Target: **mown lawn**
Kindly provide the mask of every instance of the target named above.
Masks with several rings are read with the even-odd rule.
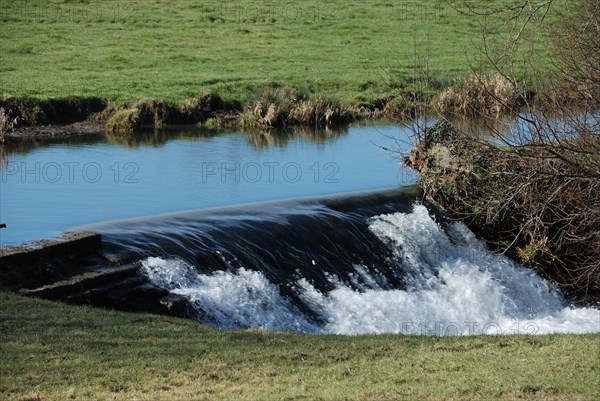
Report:
[[[193,399],[264,400],[348,400],[419,399],[596,400],[600,395],[600,335],[494,336],[451,338],[425,338],[388,335],[352,337],[286,334],[255,331],[220,331],[186,320],[149,315],[132,314],[73,306],[21,297],[0,292],[0,400],[132,400],[188,400]]]
[[[429,69],[440,85],[469,72],[466,55],[475,55],[480,30],[476,19],[460,13],[445,0],[373,0],[308,1],[296,2],[250,1],[82,0],[0,0],[0,91],[11,95],[56,98],[72,96],[96,96],[120,102],[134,101],[147,97],[176,102],[209,91],[216,92],[225,98],[245,101],[260,89],[273,84],[294,85],[318,93],[331,95],[348,104],[368,102],[402,89],[414,79],[414,51],[422,58],[429,54]]]

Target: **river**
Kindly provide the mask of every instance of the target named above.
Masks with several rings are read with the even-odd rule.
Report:
[[[423,204],[412,172],[403,168],[399,155],[410,148],[410,131],[401,127],[368,125],[338,130],[255,133],[233,132],[215,136],[194,130],[146,134],[134,140],[123,141],[111,138],[25,146],[4,153],[0,218],[9,226],[1,231],[3,246],[56,235],[73,227],[102,234],[103,252],[113,260],[138,261],[146,280],[188,300],[193,309],[191,318],[224,329],[257,328],[266,330],[349,335],[392,333],[444,336],[449,335],[575,333],[600,332],[600,309],[572,307],[552,284],[545,281],[533,271],[490,251],[461,223],[449,221],[433,205]]]

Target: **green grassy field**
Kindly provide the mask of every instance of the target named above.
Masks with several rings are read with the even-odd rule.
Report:
[[[131,400],[247,399],[286,400],[350,400],[417,399],[596,400],[600,395],[600,335],[503,336],[485,336],[465,338],[424,338],[387,335],[352,337],[268,333],[257,331],[220,331],[185,320],[142,314],[129,314],[41,301],[0,292],[0,398],[4,400]]]
[[[318,93],[329,94],[348,104],[369,103],[408,84],[414,76],[413,65],[415,49],[421,57],[428,53],[431,73],[442,84],[470,71],[465,56],[476,52],[472,42],[478,40],[478,26],[475,20],[449,7],[446,0],[413,1],[363,0],[287,2],[252,1],[135,1],[55,0],[51,2],[0,0],[0,90],[11,95],[56,98],[72,96],[96,96],[119,102],[130,102],[146,97],[176,102],[211,90],[225,98],[245,101],[259,89],[273,84],[293,85]]]

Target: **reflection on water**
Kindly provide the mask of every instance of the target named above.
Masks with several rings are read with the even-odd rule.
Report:
[[[484,139],[496,136],[493,134],[505,133],[509,132],[512,125],[515,121],[514,117],[510,116],[490,117],[487,118],[483,116],[479,118],[456,118],[449,120],[453,125],[462,132],[474,138]]]
[[[518,115],[497,117],[481,117],[473,119],[465,118],[456,118],[449,121],[456,127],[464,133],[474,138],[503,146],[517,146],[529,144],[533,142],[540,143],[551,143],[560,140],[578,139],[581,132],[587,132],[591,135],[600,135],[600,112],[591,112],[570,110],[558,115],[548,115],[532,113],[522,113]]]
[[[108,137],[94,138],[75,138],[65,141],[28,142],[6,149],[1,161],[0,221],[9,227],[0,231],[0,242],[5,245],[57,235],[69,227],[95,222],[185,210],[198,209],[253,202],[388,188],[414,184],[414,172],[401,168],[396,152],[385,152],[383,148],[406,151],[411,147],[409,130],[391,126],[368,126],[333,130],[298,130],[259,132],[230,132],[218,134],[194,128],[143,132],[131,138]]]
[[[155,147],[163,146],[169,141],[173,140],[200,141],[206,142],[215,136],[236,133],[236,131],[217,131],[195,126],[186,126],[184,127],[171,127],[164,129],[144,129],[132,135],[124,136],[109,134],[104,135],[78,136],[67,138],[49,138],[39,139],[31,138],[12,144],[6,148],[0,144],[0,171],[5,169],[10,160],[10,155],[25,154],[36,149],[58,144],[62,145],[79,146],[103,143],[131,148],[137,148],[150,146]],[[322,144],[348,134],[348,127],[335,127],[319,128],[299,127],[294,129],[272,130],[243,130],[244,137],[255,149],[259,150],[264,148],[285,147],[292,141],[299,140]]]
[[[25,154],[39,148],[45,148],[56,144],[77,146],[78,145],[93,144],[103,142],[106,138],[102,135],[87,135],[85,136],[76,136],[69,138],[46,138],[40,139],[28,138],[20,142],[12,143],[9,145],[0,145],[0,152],[1,160],[5,161],[7,157],[16,154]]]
[[[195,126],[185,126],[181,127],[171,127],[164,129],[144,129],[133,135],[126,136],[112,135],[77,136],[69,138],[59,138],[29,139],[13,144],[5,148],[0,145],[0,154],[3,161],[10,154],[23,154],[41,147],[46,147],[57,144],[77,146],[81,145],[103,143],[133,148],[148,146],[162,146],[172,140],[207,141],[216,136],[237,133],[238,131],[217,131]],[[300,140],[317,144],[322,144],[348,134],[348,127],[334,127],[320,128],[299,127],[279,130],[243,130],[244,138],[257,149],[277,147],[284,147],[292,141]]]
[[[127,136],[114,135],[108,134],[106,138],[107,143],[117,145],[133,148],[136,148],[144,146],[162,146],[170,140],[176,140],[201,141],[210,139],[216,133],[209,131],[200,129],[176,130],[170,129],[168,130],[162,129],[160,130],[144,130],[133,135]]]
[[[257,149],[279,147],[283,147],[292,141],[298,140],[307,141],[322,145],[328,142],[348,134],[348,128],[319,128],[299,127],[299,128],[280,130],[254,130],[244,131],[244,136],[248,142],[252,144]]]

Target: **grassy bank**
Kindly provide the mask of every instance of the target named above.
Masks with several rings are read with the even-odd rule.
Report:
[[[440,85],[470,71],[464,56],[476,53],[472,42],[479,36],[477,22],[470,16],[459,13],[446,0],[414,1],[375,1],[366,3],[357,0],[300,2],[251,2],[143,1],[93,0],[77,2],[60,0],[50,2],[1,0],[0,5],[0,90],[17,97],[30,96],[39,98],[96,97],[122,103],[131,103],[147,97],[177,103],[210,91],[228,100],[249,101],[261,88],[268,87],[274,82],[332,96],[345,104],[371,103],[409,85],[414,77],[413,64],[415,50],[421,55],[428,53],[430,69]]]
[[[185,320],[148,315],[138,315],[65,305],[0,293],[0,398],[9,400],[128,399],[152,400],[157,399],[357,399],[514,399],[551,400],[556,399],[593,400],[600,395],[599,381],[599,335],[572,335],[457,338],[427,338],[392,336],[339,337],[265,333],[257,331],[233,332],[219,331]]]
[[[465,56],[476,63],[482,19],[475,18],[446,0],[374,2],[347,0],[330,3],[321,1],[293,3],[231,1],[200,2],[187,0],[174,3],[162,0],[152,2],[138,1],[57,0],[53,2],[0,0],[0,96],[0,104],[19,127],[69,123],[90,117],[105,124],[109,133],[126,136],[143,126],[161,127],[166,124],[201,124],[210,129],[238,126],[249,128],[279,128],[295,125],[325,126],[361,118],[384,118],[395,120],[414,117],[415,107],[472,70]],[[514,57],[528,61],[522,65],[531,66],[531,51],[518,50]],[[487,41],[502,43],[505,32],[501,29],[487,37]],[[505,0],[494,7],[515,5],[518,0]],[[535,46],[544,50],[547,42],[542,36]],[[536,61],[543,65],[547,54],[542,51]],[[470,4],[485,7],[486,1],[478,0]],[[523,35],[537,31],[533,23]],[[521,76],[526,71],[522,68],[513,72]],[[427,85],[423,85],[425,65]]]

